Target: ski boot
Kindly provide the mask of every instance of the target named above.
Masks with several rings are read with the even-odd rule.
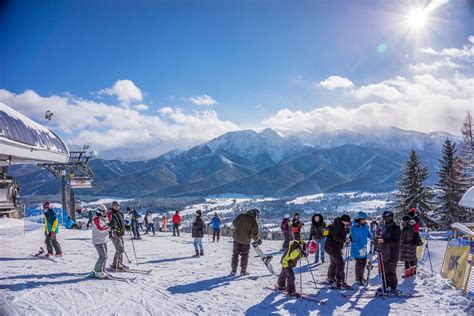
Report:
[[[61,253],[57,253],[56,252],[55,257],[63,257],[62,251]]]
[[[236,276],[237,272],[235,271],[231,271],[230,276]]]
[[[100,279],[104,279],[108,278],[108,275],[106,273],[102,272],[100,272],[92,271],[91,276],[92,277]]]
[[[200,256],[204,256],[204,250],[200,250],[199,256],[200,254]]]
[[[381,287],[377,289],[375,293],[375,296],[386,296],[387,294],[387,290],[385,289],[384,291],[383,287]]]
[[[282,287],[277,284],[274,285],[274,290],[277,291],[285,291],[286,289],[286,287],[282,286],[284,287]]]
[[[403,292],[401,290],[395,289],[393,290],[389,290],[387,294],[387,295],[392,296],[399,296],[403,295]]]
[[[239,275],[243,276],[247,276],[250,274],[246,271],[241,271],[241,274]]]
[[[200,255],[199,251],[196,251],[195,255],[191,256],[194,258],[199,258],[200,256]]]

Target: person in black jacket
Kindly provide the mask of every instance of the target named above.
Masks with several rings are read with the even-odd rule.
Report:
[[[397,264],[399,260],[401,231],[399,226],[394,221],[394,213],[390,211],[385,211],[382,215],[384,223],[384,228],[381,236],[378,241],[383,260],[383,268],[386,282],[382,282],[382,287],[376,291],[380,294],[382,290],[386,293],[388,287],[394,295],[399,291],[397,289],[398,281],[396,272]]]
[[[304,225],[300,219],[300,215],[297,211],[294,215],[292,222],[292,226],[293,238],[295,240],[300,240],[301,238],[301,232],[302,228]]]
[[[205,224],[201,217],[202,215],[202,211],[197,209],[196,214],[196,218],[192,226],[192,238],[194,238],[194,242],[193,243],[195,250],[195,255],[192,257],[199,258],[200,256],[204,256],[204,252],[202,243],[202,239],[204,235],[205,225]]]
[[[315,263],[319,263],[319,253],[321,253],[321,262],[323,263],[325,262],[324,253],[324,246],[326,237],[324,236],[323,231],[326,227],[326,223],[325,223],[322,215],[320,214],[314,214],[311,219],[311,223],[312,221],[310,232],[309,239],[312,240],[316,241],[318,246],[315,255]]]
[[[410,277],[414,275],[416,271],[416,262],[417,246],[421,246],[423,244],[418,232],[415,232],[414,226],[416,222],[411,216],[405,215],[402,219],[402,225],[400,244],[400,261],[404,262],[405,266],[404,277]]]
[[[125,233],[125,224],[124,217],[120,209],[120,204],[116,201],[112,201],[112,208],[109,210],[108,215],[110,229],[109,236],[112,241],[116,251],[112,262],[111,267],[116,270],[123,270],[128,268],[123,264],[124,242],[123,237]]]
[[[327,274],[328,282],[335,288],[341,289],[350,287],[345,282],[345,277],[344,272],[345,264],[342,252],[344,245],[349,242],[348,229],[351,223],[351,219],[349,215],[345,214],[340,217],[335,218],[333,224],[328,226],[329,232],[324,249],[330,258],[330,263]]]

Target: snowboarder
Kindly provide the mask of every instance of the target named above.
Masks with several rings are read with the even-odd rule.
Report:
[[[303,225],[304,227],[304,223],[302,223],[300,219],[300,215],[297,211],[294,215],[292,222],[292,226],[293,238],[295,240],[300,240],[301,238],[301,232]]]
[[[400,244],[400,261],[404,262],[405,268],[404,273],[404,277],[410,277],[416,274],[416,258],[417,246],[421,246],[423,244],[421,239],[419,235],[415,230],[415,225],[416,223],[414,219],[408,215],[405,215],[402,219],[402,225]]]
[[[107,243],[109,235],[109,221],[107,217],[107,209],[104,205],[100,205],[96,211],[96,215],[93,219],[92,232],[92,241],[98,253],[99,257],[96,263],[93,271],[92,276],[99,278],[105,278],[108,276],[105,272],[107,257]]]
[[[213,231],[213,242],[215,242],[217,235],[217,242],[219,242],[220,238],[220,229],[221,221],[219,217],[217,212],[215,212],[214,215],[213,220],[212,218],[211,223]]]
[[[92,211],[93,210],[89,210],[87,216],[88,216],[87,229],[89,229],[89,226],[92,225],[93,216]]]
[[[137,240],[141,239],[139,229],[139,225],[138,220],[141,215],[135,209],[128,207],[127,206],[127,210],[131,220],[131,228],[133,235],[133,237],[132,238]]]
[[[46,201],[43,205],[43,207],[45,214],[45,222],[44,226],[45,236],[45,242],[47,249],[47,253],[46,258],[54,255],[61,257],[62,255],[62,251],[59,243],[57,240],[57,236],[59,227],[57,217],[55,211],[51,207],[50,201]]]
[[[327,280],[331,285],[333,287],[339,289],[350,288],[345,281],[345,264],[342,252],[344,245],[347,246],[350,240],[347,235],[349,226],[351,223],[350,215],[345,214],[340,217],[336,217],[331,225],[328,225],[329,231],[324,250],[330,256],[330,263],[327,274]]]
[[[259,215],[259,209],[253,209],[237,216],[233,222],[234,229],[233,238],[233,251],[231,263],[231,275],[236,275],[240,254],[241,258],[240,264],[241,268],[241,275],[248,275],[247,269],[250,246],[252,238],[259,246],[262,242],[259,236],[259,229],[257,219]]]
[[[116,250],[111,267],[116,270],[123,270],[127,268],[123,263],[124,243],[123,237],[125,233],[125,224],[124,217],[120,209],[120,204],[116,201],[112,201],[112,207],[108,213],[108,217],[110,224],[109,236],[113,243],[115,250]]]
[[[285,252],[287,251],[289,246],[290,240],[290,232],[291,234],[289,219],[290,215],[289,214],[285,214],[280,227],[284,238],[284,242],[282,246],[282,251]]]
[[[204,253],[202,241],[204,235],[205,225],[205,224],[201,217],[202,217],[202,211],[197,209],[196,213],[196,217],[194,222],[192,226],[192,238],[194,238],[193,245],[194,245],[195,253],[194,258],[199,258],[200,256],[204,256]]]
[[[324,253],[324,247],[326,238],[324,235],[324,229],[326,229],[326,224],[322,215],[320,214],[314,214],[311,219],[312,224],[310,230],[309,240],[314,240],[317,244],[318,247],[315,253],[315,263],[319,263],[319,257],[321,254],[321,262],[323,263],[325,262]]]
[[[146,218],[147,224],[147,228],[145,234],[146,234],[150,231],[154,232],[153,233],[153,235],[155,235],[155,231],[154,224],[153,220],[152,213],[151,211],[148,211],[145,218]]]
[[[293,269],[297,266],[298,260],[305,256],[306,246],[305,242],[302,240],[294,240],[289,243],[289,249],[286,251],[281,260],[282,269],[281,270],[276,287],[279,290],[284,290],[290,295],[297,295],[296,291],[295,282],[295,275]]]
[[[368,252],[367,247],[368,241],[372,237],[367,222],[367,214],[361,211],[357,215],[351,227],[351,255],[355,260],[355,280],[358,285],[364,286],[366,283],[364,276],[365,268],[367,264],[367,258]]]
[[[382,266],[383,266],[382,273],[382,277],[385,277],[386,282],[382,282],[382,288],[377,289],[377,294],[379,295],[387,292],[387,288],[390,288],[391,294],[396,295],[400,292],[397,289],[398,281],[396,272],[397,264],[399,260],[401,231],[399,226],[394,221],[394,213],[390,211],[385,211],[382,215],[384,226],[381,237],[378,240],[383,259]]]
[[[179,215],[179,211],[176,211],[174,215],[172,217],[173,231],[173,235],[171,236],[178,236],[179,238],[180,234],[179,231],[179,227],[181,223],[181,216]]]

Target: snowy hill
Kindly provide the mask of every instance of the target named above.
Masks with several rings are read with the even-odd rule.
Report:
[[[28,257],[42,245],[44,235],[40,228],[24,233],[22,220],[0,219],[0,261],[0,315],[197,315],[266,315],[270,314],[325,315],[346,313],[352,315],[405,315],[409,314],[468,315],[474,313],[474,305],[465,298],[438,275],[427,272],[425,268],[421,268],[417,280],[401,280],[401,289],[409,293],[415,293],[417,297],[385,300],[377,298],[355,296],[350,299],[341,296],[339,292],[322,289],[317,298],[323,302],[301,301],[267,289],[275,283],[276,277],[270,275],[252,250],[249,265],[250,277],[229,277],[230,259],[232,246],[230,238],[225,238],[215,245],[204,238],[205,256],[198,259],[191,258],[193,251],[190,236],[185,234],[181,237],[171,237],[166,233],[158,233],[156,237],[146,236],[140,241],[134,241],[140,268],[153,269],[150,275],[141,275],[125,273],[119,275],[137,276],[136,280],[131,283],[108,280],[89,279],[80,274],[91,271],[96,259],[96,252],[91,243],[91,231],[60,229],[59,237],[65,256],[56,262]],[[274,254],[273,264],[278,269],[280,241],[264,241],[262,247],[265,252]],[[317,293],[304,260],[302,271],[303,293]],[[440,264],[445,241],[432,241],[431,248],[435,266]],[[318,281],[325,279],[327,264],[311,267]],[[126,238],[125,250],[130,258],[134,257],[131,242]],[[353,282],[353,263],[351,262],[348,279]],[[374,272],[372,283],[374,287],[378,287],[379,281]],[[109,259],[113,254],[113,246],[109,241]],[[296,282],[299,289],[299,276]]]

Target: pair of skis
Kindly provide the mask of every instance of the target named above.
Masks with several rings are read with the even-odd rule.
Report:
[[[303,295],[299,293],[296,292],[291,294],[286,292],[286,291],[275,286],[274,288],[266,287],[266,289],[272,290],[278,292],[284,293],[286,296],[299,299],[304,300],[315,302],[322,305],[326,303],[326,300],[321,300],[317,298],[318,294],[310,295]]]

